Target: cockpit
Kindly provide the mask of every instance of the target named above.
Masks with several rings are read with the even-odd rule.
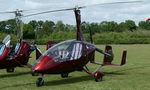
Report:
[[[56,62],[62,62],[70,60],[75,60],[79,59],[82,55],[83,51],[83,45],[80,41],[72,40],[67,40],[69,41],[65,41],[57,44],[48,49],[46,53],[44,55],[48,56],[49,57],[54,58],[52,59]]]

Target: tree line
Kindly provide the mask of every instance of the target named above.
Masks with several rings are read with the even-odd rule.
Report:
[[[99,23],[93,22],[95,23],[91,23],[84,21],[83,21],[81,25],[81,29],[82,29],[84,34],[89,33],[90,28],[91,29],[93,34],[98,33],[115,32],[127,32],[125,31],[133,32],[137,31],[139,29],[150,31],[150,21],[146,20],[147,21],[140,21],[137,26],[133,20],[127,20],[124,22],[118,23],[114,21],[103,21]],[[23,23],[23,31],[24,35],[23,38],[26,39],[35,39],[36,36],[38,36],[38,38],[42,38],[51,35],[52,33],[61,32],[59,31],[66,32],[75,32],[76,28],[76,25],[73,25],[65,24],[61,21],[54,22],[49,20],[45,21],[39,21],[33,20],[27,23]],[[8,21],[4,21],[0,22],[0,33],[6,33],[13,34],[17,34],[16,20],[9,20]]]

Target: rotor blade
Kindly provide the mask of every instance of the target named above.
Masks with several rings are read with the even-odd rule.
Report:
[[[70,8],[66,9],[60,9],[56,10],[46,11],[38,13],[28,15],[22,16],[25,17],[37,15],[48,13],[55,12],[64,11],[68,11],[76,9],[74,8]]]
[[[121,4],[134,3],[139,3],[143,1],[127,1],[125,2],[116,2],[106,3],[96,4],[84,6],[72,8],[61,9],[55,10],[46,11],[38,13],[31,14],[23,16],[21,17],[26,17],[31,16],[43,14],[54,12],[64,11],[68,11],[78,9],[80,9],[92,6],[99,5],[106,5],[117,4]]]
[[[17,9],[15,10],[10,11],[0,12],[0,14],[1,14],[14,13],[19,12],[23,12],[35,10],[39,10],[40,9],[36,9],[24,10]]]
[[[16,12],[14,11],[7,11],[3,12],[0,12],[0,14],[12,13]]]
[[[111,55],[102,50],[98,48],[94,49],[97,51],[98,51],[98,52],[108,56],[112,56]]]
[[[92,6],[96,6],[100,5],[101,6],[106,5],[110,5],[121,4],[125,4],[136,3],[140,3],[144,1],[126,1],[124,2],[116,2],[104,3],[96,4],[83,6],[83,8],[84,8]]]

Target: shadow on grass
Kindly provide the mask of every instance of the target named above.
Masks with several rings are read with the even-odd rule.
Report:
[[[18,76],[29,74],[31,74],[31,72],[20,72],[18,73],[11,73],[0,75],[0,78],[6,78]]]
[[[92,76],[90,75],[86,76],[76,77],[71,77],[58,80],[49,81],[45,81],[44,87],[45,86],[57,86],[61,85],[68,84],[76,83],[85,81],[94,80]],[[23,87],[28,86],[35,85],[35,89],[36,87],[35,82],[32,83],[20,84],[8,86],[0,87],[0,90],[3,89],[8,89],[14,87],[25,86]]]
[[[139,69],[143,69],[149,67],[150,67],[150,66],[142,66],[138,67],[133,67],[125,69],[114,71],[117,72],[122,72],[132,70]]]
[[[49,81],[45,82],[45,86],[54,86],[58,85],[71,84],[80,82],[94,80],[94,78],[90,75],[88,75],[86,76],[74,77],[68,78],[57,80]]]
[[[0,90],[3,89],[10,89],[15,87],[24,86],[35,84],[36,83],[28,83],[24,84],[20,84],[14,85],[9,86],[11,85],[8,86],[0,87]]]
[[[143,66],[139,67],[133,67],[125,69],[118,70],[110,72],[104,72],[104,74],[109,75],[125,75],[128,74],[124,72],[126,71],[129,71],[134,70],[143,69],[149,67],[150,67],[150,66]]]

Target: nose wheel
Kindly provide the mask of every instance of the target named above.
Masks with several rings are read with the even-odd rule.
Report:
[[[68,77],[68,73],[62,73],[61,76],[63,78],[67,78]]]
[[[6,71],[9,72],[14,72],[14,68],[13,67],[11,68],[7,68]]]
[[[39,87],[44,85],[44,81],[43,78],[38,78],[36,82],[36,86],[38,86]]]
[[[104,75],[104,74],[98,71],[94,73],[95,81],[98,82],[102,81],[102,79]]]

